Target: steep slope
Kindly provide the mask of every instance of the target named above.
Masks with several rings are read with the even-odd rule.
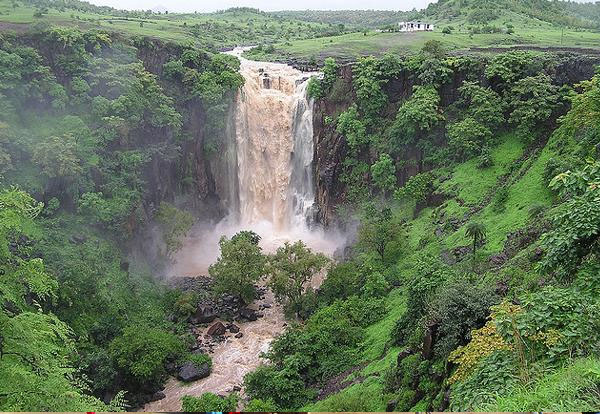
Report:
[[[593,68],[600,62],[596,57],[516,51],[487,57],[475,56],[447,57],[434,42],[420,53],[403,59],[392,56],[360,59],[351,69],[326,62],[323,80],[315,80],[310,88],[317,99],[317,175],[322,199],[332,203],[321,211],[325,219],[352,228],[359,226],[355,244],[345,252],[347,261],[330,270],[316,298],[307,294],[306,324],[291,328],[275,342],[268,356],[271,364],[246,377],[246,390],[251,398],[273,401],[278,408],[314,411],[405,411],[513,409],[538,408],[574,410],[599,403],[593,390],[600,382],[595,368],[597,355],[595,327],[598,258],[596,246],[600,231],[597,209],[598,162],[582,160],[596,155],[598,84]],[[584,371],[584,378],[564,389],[569,377]]]

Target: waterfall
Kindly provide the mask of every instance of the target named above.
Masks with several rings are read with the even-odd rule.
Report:
[[[306,229],[314,213],[315,199],[312,166],[314,150],[312,116],[312,102],[307,96],[307,75],[286,65],[280,64],[250,61],[240,58],[241,64],[240,72],[246,81],[236,99],[235,119],[239,207],[230,206],[231,213],[239,217],[240,226],[252,228],[257,225],[271,224],[271,232],[283,234],[295,230]]]
[[[312,74],[303,73],[283,64],[249,61],[240,57],[242,51],[234,50],[231,54],[239,57],[241,62],[240,72],[246,81],[240,90],[230,113],[225,133],[226,139],[215,173],[218,177],[220,197],[230,214],[218,223],[200,223],[186,240],[182,249],[177,253],[176,262],[170,270],[170,275],[206,274],[209,266],[217,260],[219,253],[219,239],[223,236],[231,237],[241,230],[253,230],[261,236],[261,245],[265,252],[273,252],[285,242],[303,241],[312,249],[332,256],[337,247],[343,244],[344,236],[333,230],[320,228],[314,221],[316,209],[313,170],[313,104],[307,96],[307,80]]]
[[[296,103],[296,108],[294,114],[292,167],[290,188],[293,198],[292,197],[293,220],[295,225],[299,225],[306,224],[310,227],[314,222],[316,218],[315,190],[314,186],[313,165],[314,150],[313,129],[313,101],[307,96],[307,88],[308,82],[303,82],[299,88],[299,98]]]

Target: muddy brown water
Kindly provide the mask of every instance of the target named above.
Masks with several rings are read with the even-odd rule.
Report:
[[[187,384],[173,378],[169,379],[164,390],[166,397],[162,400],[150,403],[144,406],[143,411],[147,412],[176,411],[181,411],[181,397],[188,395],[197,397],[206,392],[224,395],[231,393],[235,386],[242,386],[243,378],[247,373],[256,369],[260,364],[265,362],[259,355],[267,351],[274,338],[284,330],[285,320],[282,309],[274,300],[271,292],[268,292],[264,300],[259,302],[272,304],[271,308],[263,309],[264,316],[253,322],[239,323],[240,330],[243,334],[242,338],[235,338],[233,334],[228,333],[225,340],[214,348],[214,353],[210,354],[213,362],[212,372],[209,377]],[[206,333],[207,327],[202,334]]]

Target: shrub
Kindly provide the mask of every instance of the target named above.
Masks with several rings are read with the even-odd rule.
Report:
[[[361,276],[355,263],[350,262],[336,264],[328,271],[327,276],[320,287],[319,296],[322,302],[329,305],[338,299],[345,299],[351,296],[359,294],[362,285],[361,280]]]
[[[473,118],[468,117],[463,120],[450,125],[448,129],[448,144],[452,153],[457,160],[462,161],[466,160],[481,153],[482,148],[490,143],[492,136],[490,129],[479,123]]]
[[[244,384],[245,390],[251,399],[258,399],[264,401],[273,401],[279,408],[288,409],[299,408],[315,396],[316,392],[306,387],[298,372],[298,361],[292,356],[286,362],[286,366],[281,369],[277,369],[272,366],[261,366],[254,371],[247,374],[244,379]]]
[[[237,410],[238,398],[237,394],[231,394],[224,398],[209,392],[203,394],[199,397],[186,396],[182,397],[182,410],[185,412],[234,412]]]
[[[405,185],[396,191],[394,195],[396,199],[408,198],[416,201],[417,202],[421,202],[425,200],[429,194],[433,193],[433,181],[435,177],[434,173],[430,172],[426,172],[415,175],[409,178]]]
[[[174,360],[183,354],[184,345],[178,337],[170,333],[157,328],[137,326],[127,326],[123,331],[123,334],[112,341],[110,345],[110,352],[117,365],[126,375],[133,384],[145,385],[160,382],[166,374],[164,366],[170,360]]]
[[[276,404],[271,399],[267,400],[255,399],[251,399],[248,403],[244,408],[244,412],[275,412],[279,410]]]
[[[371,297],[379,298],[385,296],[390,291],[390,286],[384,277],[380,272],[373,272],[367,276],[366,282],[362,289],[362,295],[368,298]]]

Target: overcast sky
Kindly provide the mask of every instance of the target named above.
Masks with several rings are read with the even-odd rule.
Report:
[[[189,12],[196,11],[209,12],[222,9],[245,6],[257,8],[265,11],[282,10],[295,10],[318,9],[330,10],[351,9],[407,10],[422,9],[433,0],[306,0],[188,0],[91,0],[91,4],[106,5],[121,9],[128,9],[143,10],[152,9],[158,6],[166,7],[169,11],[182,12]]]

